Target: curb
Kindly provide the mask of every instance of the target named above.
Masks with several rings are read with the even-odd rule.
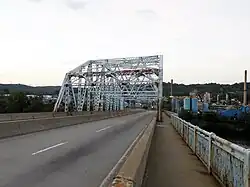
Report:
[[[156,122],[156,118],[154,117],[151,121],[149,125],[144,129],[144,131],[139,139],[128,156],[125,162],[122,166],[113,180],[112,185],[111,183],[110,187],[140,187],[142,184],[143,179],[146,167],[147,160],[152,138],[154,133]]]

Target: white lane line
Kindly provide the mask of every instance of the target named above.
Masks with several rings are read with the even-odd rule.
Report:
[[[95,132],[100,132],[108,129],[112,127],[113,126],[108,126],[106,127],[98,130]]]
[[[34,155],[35,155],[49,150],[63,145],[69,143],[67,142],[63,142],[58,144],[57,144],[46,148],[33,153],[31,154]]]

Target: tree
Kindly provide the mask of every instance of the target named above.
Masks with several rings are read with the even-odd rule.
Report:
[[[9,94],[9,92],[10,94],[9,89],[5,89],[3,90],[4,94]]]
[[[42,97],[34,97],[36,98],[32,98],[28,100],[28,104],[27,108],[23,109],[26,110],[23,112],[42,112],[44,107],[43,100],[42,102]]]
[[[6,97],[2,96],[0,96],[0,113],[5,113],[7,108],[7,101]]]
[[[18,113],[23,112],[26,110],[24,109],[28,107],[28,99],[25,94],[21,92],[16,92],[18,93],[13,93],[8,97],[7,106],[7,112],[14,113]]]

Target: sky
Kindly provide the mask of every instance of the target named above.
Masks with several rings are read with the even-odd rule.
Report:
[[[162,54],[164,61],[164,82],[174,78],[174,82],[187,84],[196,83],[208,83],[212,82],[223,83],[243,82],[244,69],[250,70],[250,0],[244,0],[123,0],[0,0],[0,83],[19,83],[36,86],[41,85],[60,85],[63,80],[65,73],[86,61],[92,59],[155,55]]]

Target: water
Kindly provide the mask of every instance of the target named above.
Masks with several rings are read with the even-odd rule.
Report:
[[[218,136],[229,141],[234,143],[240,146],[245,148],[249,148],[250,150],[250,141],[248,135],[248,134],[237,132],[233,130],[230,130],[226,128],[223,128],[221,124],[217,126],[217,124],[212,122],[209,126],[208,124],[210,123],[198,121],[199,122],[191,120],[195,123],[194,124],[196,123],[196,125],[201,126],[199,127],[209,132],[213,132]],[[227,123],[224,123],[224,127],[228,125]]]
[[[250,147],[250,141],[242,140],[238,140],[228,139],[228,141],[232,142],[242,147],[249,149]]]

